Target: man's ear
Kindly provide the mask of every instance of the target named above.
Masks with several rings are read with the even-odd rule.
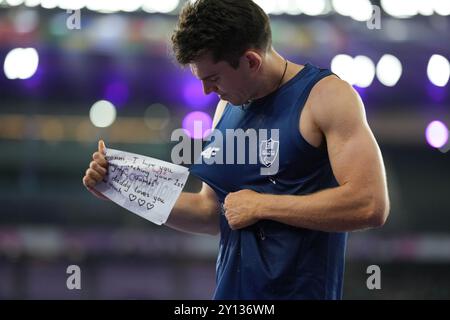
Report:
[[[255,71],[255,72],[259,70],[262,64],[262,56],[257,52],[253,50],[249,50],[244,53],[244,59],[246,64],[251,71]]]

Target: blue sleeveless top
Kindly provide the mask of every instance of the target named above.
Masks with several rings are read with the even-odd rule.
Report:
[[[274,92],[253,102],[245,109],[228,103],[216,127],[222,134],[222,139],[213,135],[204,145],[201,157],[190,168],[190,172],[208,184],[217,194],[219,201],[223,202],[228,193],[248,189],[261,193],[285,195],[305,195],[338,185],[332,171],[325,146],[317,148],[309,144],[299,132],[299,121],[301,112],[312,88],[319,80],[332,74],[329,70],[318,68],[308,63],[299,73]],[[347,233],[331,233],[295,227],[270,220],[261,220],[255,224],[239,230],[231,230],[222,211],[220,221],[221,238],[216,267],[216,282],[215,299],[341,299]],[[239,147],[235,136],[227,135],[227,129],[241,129],[245,133],[252,133],[257,142],[247,138],[245,148]],[[229,147],[232,139],[235,143]]]

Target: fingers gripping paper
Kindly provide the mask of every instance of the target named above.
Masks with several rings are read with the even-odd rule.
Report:
[[[153,158],[108,148],[106,151],[106,158],[109,164],[108,173],[104,180],[96,185],[95,189],[119,205],[136,214],[158,225],[165,223],[188,178],[189,172],[187,168],[167,162]]]

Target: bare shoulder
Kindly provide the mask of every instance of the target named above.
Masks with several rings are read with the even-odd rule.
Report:
[[[311,112],[313,119],[316,124],[322,131],[326,131],[332,127],[339,126],[345,126],[347,127],[365,123],[365,115],[364,106],[359,95],[351,85],[335,76],[329,76],[319,81],[313,88],[308,99],[312,107]]]

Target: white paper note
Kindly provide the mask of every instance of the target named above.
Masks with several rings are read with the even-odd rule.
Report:
[[[183,188],[189,175],[188,168],[153,158],[127,152],[106,148],[106,158],[109,164],[108,173],[104,180],[96,185],[95,189],[119,205],[136,214],[158,225],[165,223]]]

